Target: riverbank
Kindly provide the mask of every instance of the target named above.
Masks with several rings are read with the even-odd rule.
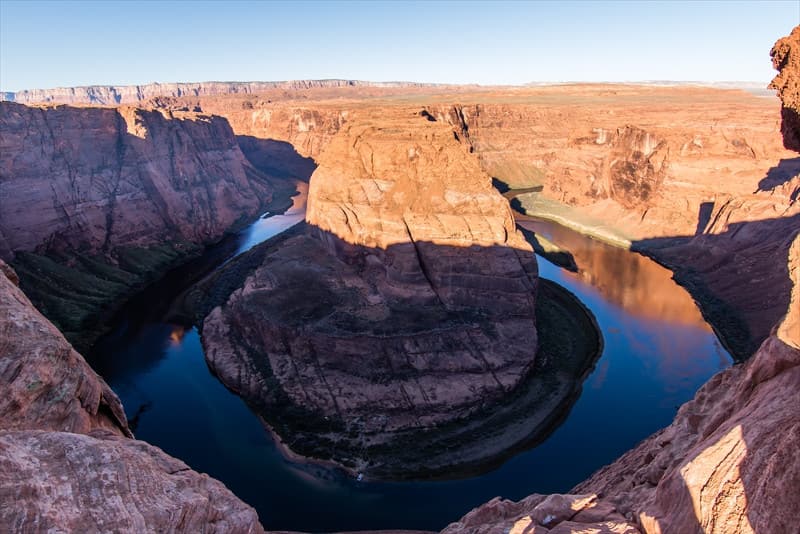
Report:
[[[788,292],[780,289],[788,287],[788,273],[781,262],[769,260],[787,254],[793,217],[738,223],[723,232],[684,236],[632,240],[618,229],[584,215],[574,208],[523,190],[507,192],[517,221],[522,223],[540,220],[553,221],[582,235],[647,257],[672,272],[673,280],[688,292],[724,347],[739,362],[750,357],[769,333],[767,317],[775,314],[773,308],[782,308]],[[537,234],[526,235],[539,253],[552,262],[566,268],[578,268],[568,249]],[[748,237],[754,232],[739,232],[745,225],[758,229],[758,235],[768,235],[769,239]],[[748,280],[748,284],[737,290],[743,280]],[[756,277],[745,273],[761,273]]]
[[[118,313],[131,299],[172,272],[195,261],[200,261],[215,248],[232,249],[237,234],[254,220],[242,217],[217,240],[203,244],[186,241],[171,241],[144,247],[131,246],[119,247],[107,254],[87,254],[75,251],[40,253],[19,252],[10,264],[18,274],[22,289],[34,304],[65,336],[80,353],[87,353],[98,339],[108,331]],[[265,211],[281,213],[290,207],[296,190],[292,184],[275,181],[273,197],[258,210],[258,216]]]

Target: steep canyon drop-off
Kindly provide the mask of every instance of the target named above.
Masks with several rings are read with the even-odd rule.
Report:
[[[460,94],[456,106],[451,95],[435,94],[419,107],[388,99],[378,103],[387,121],[428,121],[458,144],[464,160],[476,156],[488,174],[515,186],[542,182],[545,199],[564,201],[592,219],[574,218],[589,231],[604,232],[609,222],[624,222],[631,235],[620,236],[674,269],[704,307],[704,312],[742,359],[755,352],[749,360],[715,376],[682,408],[671,425],[577,487],[578,496],[532,496],[520,503],[494,501],[472,512],[447,530],[488,532],[535,527],[537,532],[565,532],[590,524],[613,531],[682,532],[791,532],[800,481],[797,460],[790,455],[800,441],[797,388],[800,339],[798,335],[798,157],[779,145],[777,111],[771,102],[733,92],[699,89],[595,86]],[[189,119],[188,127],[219,129],[206,143],[174,131],[147,149],[160,123],[181,112],[74,108],[38,109],[2,103],[2,186],[29,202],[40,202],[48,216],[20,230],[4,214],[20,209],[6,203],[0,212],[5,259],[27,251],[58,252],[70,268],[99,254],[106,266],[120,267],[120,247],[152,245],[147,236],[162,233],[194,244],[217,238],[241,213],[225,208],[234,197],[243,212],[255,214],[269,193],[239,148],[247,149],[251,161],[269,157],[277,145],[259,139],[291,143],[302,155],[325,161],[328,147],[358,132],[366,105],[345,88],[346,101],[298,102],[284,89],[276,96],[191,96],[192,105],[228,117],[232,130],[219,118]],[[150,446],[131,440],[117,398],[12,282],[11,270],[3,277],[2,378],[13,393],[2,406],[0,493],[21,506],[3,509],[0,522],[11,529],[73,528],[261,530],[253,512],[221,486]],[[348,209],[362,204],[371,214],[370,194],[380,195],[380,183],[372,189],[336,185],[330,207],[311,207],[318,227],[344,233],[349,239],[305,237],[327,264],[353,273],[352,246],[376,248],[368,231],[375,223],[350,225]],[[397,287],[388,275],[384,287],[368,288],[358,276],[338,277],[336,287],[354,287],[353,299],[367,298],[379,312],[386,291],[411,290],[415,298],[434,299],[442,275],[438,261],[470,262],[471,255],[434,257],[408,248],[375,264],[364,254],[358,268],[396,266],[393,274],[412,274]],[[775,65],[783,70],[775,83],[788,110],[798,111],[794,93],[800,29],[774,48]],[[329,161],[333,169],[374,180],[373,159],[353,157],[346,162]],[[96,142],[86,137],[93,130],[109,149],[85,166],[74,156]],[[191,206],[196,210],[200,232],[169,220]],[[501,255],[522,284],[531,272],[520,259]],[[90,484],[56,476],[37,478],[37,473],[57,473],[66,466],[83,474]],[[75,134],[54,136],[51,122],[36,115],[63,114],[55,129],[71,124]],[[798,137],[789,112],[784,111],[783,132],[787,148]],[[270,278],[256,270],[249,282],[252,291],[269,291]],[[352,154],[383,153],[412,160],[412,153],[392,146]],[[431,226],[407,217],[409,238]],[[118,222],[138,205],[145,221]],[[206,178],[180,194],[182,178],[190,181],[199,173]],[[574,212],[549,204],[554,216],[569,218]],[[170,199],[183,199],[163,213],[166,182]],[[26,186],[54,173],[58,178],[31,189]],[[275,259],[291,265],[291,246]],[[434,156],[423,150],[422,158],[456,154],[453,146]],[[107,470],[85,463],[94,453]],[[51,495],[72,495],[69,501],[46,501]],[[143,479],[139,485],[121,474],[130,471]],[[502,224],[488,227],[493,240]],[[426,260],[433,263],[428,275],[421,271]],[[437,298],[461,298],[457,290]],[[425,203],[440,197],[416,194]],[[31,489],[19,499],[20,483]],[[437,238],[426,229],[420,240]],[[318,87],[298,88],[313,95]],[[505,231],[502,244],[515,238]]]

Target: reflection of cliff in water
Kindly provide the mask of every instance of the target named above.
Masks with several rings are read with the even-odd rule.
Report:
[[[518,220],[518,224],[524,228],[544,236],[571,253],[578,267],[577,277],[598,290],[605,298],[641,318],[692,326],[707,332],[711,331],[710,326],[706,323],[691,296],[672,279],[672,272],[646,257],[584,236],[563,226],[533,219]]]

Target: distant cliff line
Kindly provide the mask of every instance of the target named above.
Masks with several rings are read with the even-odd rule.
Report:
[[[0,100],[11,101],[24,104],[43,103],[88,104],[104,105],[134,104],[158,97],[193,97],[232,94],[253,94],[273,90],[285,90],[289,91],[314,89],[359,88],[425,88],[448,87],[442,84],[410,82],[377,82],[337,79],[305,80],[258,82],[203,82],[181,83],[153,83],[141,85],[96,85],[76,87],[63,87],[47,89],[36,89],[0,93]]]

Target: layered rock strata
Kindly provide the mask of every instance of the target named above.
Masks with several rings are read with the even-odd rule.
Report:
[[[255,170],[242,153],[226,120],[201,114],[121,108],[32,107],[0,102],[0,258],[13,261],[28,297],[83,349],[94,336],[103,310],[171,266],[198,252],[203,244],[217,240],[232,227],[256,215],[271,198],[275,188],[269,177]]]
[[[209,365],[227,385],[257,407],[289,448],[304,455],[327,459],[372,476],[405,476],[444,471],[498,454],[509,446],[499,414],[492,430],[490,407],[513,393],[528,376],[536,361],[537,339],[535,318],[536,262],[529,245],[515,229],[510,209],[446,125],[402,120],[386,123],[365,116],[345,126],[326,149],[312,178],[308,203],[308,233],[284,241],[222,306],[213,310],[204,321],[203,340]],[[484,430],[489,437],[478,446],[476,439]],[[523,431],[511,443],[528,437]]]
[[[64,338],[33,306],[16,285],[12,270],[0,259],[0,381],[4,393],[0,401],[0,503],[0,531],[29,533],[48,531],[91,532],[223,532],[254,533],[263,532],[254,510],[240,501],[219,482],[191,470],[186,464],[143,442],[132,439],[119,399]]]
[[[261,95],[203,97],[195,100],[203,109],[226,116],[240,139],[270,139],[290,143],[304,156],[318,158],[353,115],[380,111],[388,120],[421,118],[450,125],[459,141],[480,159],[481,168],[500,182],[516,188],[543,186],[531,208],[536,215],[549,217],[628,247],[630,243],[675,271],[680,282],[691,291],[732,352],[742,360],[753,353],[779,319],[786,305],[785,267],[768,259],[786,253],[788,240],[797,224],[790,218],[799,212],[800,168],[796,155],[783,148],[774,101],[737,91],[697,87],[574,85],[465,92],[457,97],[430,92],[415,108],[402,99],[385,98],[373,104],[363,100],[303,99],[298,93],[276,97]],[[754,221],[772,221],[757,244],[763,260],[756,269],[763,269],[750,291],[735,292],[737,273],[753,272],[755,266],[725,260],[733,253],[753,245],[744,232],[736,230]],[[728,271],[717,271],[713,265],[727,265]],[[784,51],[774,57],[792,57]]]
[[[337,79],[327,80],[300,80],[269,82],[208,82],[186,83],[156,83],[126,86],[92,86],[26,90],[15,92],[0,93],[0,99],[24,104],[47,103],[107,105],[129,104],[137,105],[159,97],[167,98],[249,94],[271,92],[293,92],[313,90],[342,89],[368,90],[372,89],[383,90],[399,89],[405,92],[422,88],[429,89],[436,88],[437,84],[430,84],[410,82],[377,82]]]
[[[73,249],[89,252],[104,252],[126,245],[145,245],[179,240],[197,242],[214,240],[241,218],[254,215],[270,198],[272,189],[265,176],[259,176],[241,153],[228,123],[222,118],[193,113],[150,111],[126,107],[114,109],[65,107],[32,107],[2,102],[0,112],[0,256],[9,261],[16,252],[40,250],[44,247]]]

